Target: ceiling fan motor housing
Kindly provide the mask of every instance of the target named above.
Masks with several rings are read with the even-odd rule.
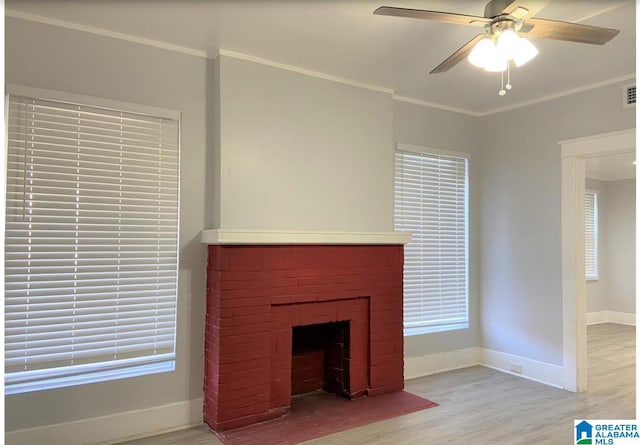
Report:
[[[485,6],[484,15],[485,18],[494,18],[504,13],[502,12],[515,0],[492,0]]]
[[[494,20],[485,26],[486,31],[490,36],[494,36],[508,29],[519,31],[522,25],[522,22],[513,18],[509,16],[503,16]]]

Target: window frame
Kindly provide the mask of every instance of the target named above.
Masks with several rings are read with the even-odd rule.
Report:
[[[40,100],[74,104],[114,111],[121,111],[128,114],[139,114],[153,118],[160,118],[175,121],[177,134],[176,141],[176,171],[177,175],[176,186],[176,225],[175,242],[176,250],[175,285],[176,294],[175,298],[173,344],[172,360],[156,363],[144,363],[144,360],[139,360],[140,364],[133,363],[129,366],[114,369],[107,366],[98,371],[94,370],[101,362],[82,365],[78,375],[65,376],[58,372],[56,367],[37,370],[34,374],[48,374],[48,378],[32,382],[12,384],[8,385],[5,380],[5,395],[18,394],[113,380],[174,371],[177,357],[177,321],[179,290],[181,206],[181,178],[182,112],[175,110],[98,97],[8,83],[5,89],[5,147],[8,147],[8,125],[10,96],[20,96]],[[6,197],[7,190],[6,186],[8,165],[5,152],[3,168],[4,179],[2,191]],[[2,216],[3,234],[6,234],[6,205],[3,205]],[[4,252],[5,242],[3,241],[2,248],[3,271],[4,269]],[[5,289],[5,278],[3,273],[2,288]],[[82,369],[86,369],[87,373],[82,373]],[[4,374],[6,379],[11,374]]]
[[[400,143],[396,143],[394,154],[394,208],[397,204],[396,199],[397,199],[395,190],[396,186],[396,154],[399,152],[418,155],[443,156],[456,158],[465,160],[465,178],[464,207],[465,259],[465,320],[462,322],[429,326],[409,327],[404,327],[404,336],[409,336],[440,332],[469,329],[470,319],[469,313],[470,309],[469,268],[470,248],[469,233],[470,227],[469,214],[470,204],[469,200],[470,178],[469,174],[471,157],[470,153],[466,152],[450,150]],[[403,231],[397,227],[396,213],[394,209],[394,229],[397,231]]]

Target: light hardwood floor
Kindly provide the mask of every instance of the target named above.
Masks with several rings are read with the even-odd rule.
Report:
[[[635,327],[606,323],[588,326],[589,390],[579,395],[478,366],[406,381],[406,390],[438,402],[440,406],[306,442],[305,445],[363,445],[466,444],[547,444],[552,445],[573,443],[573,419],[635,419]],[[206,427],[198,427],[130,442],[125,445],[216,445],[221,444]]]

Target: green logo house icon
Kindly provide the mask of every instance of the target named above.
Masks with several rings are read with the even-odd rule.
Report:
[[[583,421],[575,426],[576,430],[576,445],[592,445],[592,432],[593,428],[592,425],[585,421]]]

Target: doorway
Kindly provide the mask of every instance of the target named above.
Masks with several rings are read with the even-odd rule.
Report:
[[[584,200],[586,159],[607,155],[635,152],[635,129],[621,131],[558,142],[561,146],[562,170],[561,226],[562,238],[562,274],[563,342],[563,387],[569,391],[580,392],[587,389],[586,303],[585,260],[584,256],[585,242],[584,226],[585,218]]]

